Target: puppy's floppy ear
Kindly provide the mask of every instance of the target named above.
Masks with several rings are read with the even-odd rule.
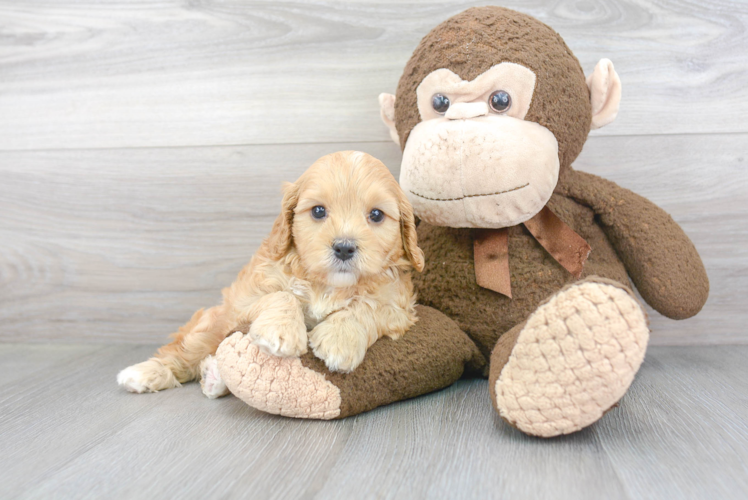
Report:
[[[271,259],[280,259],[287,253],[293,243],[292,232],[292,227],[294,214],[294,210],[297,204],[300,190],[298,183],[284,183],[283,188],[283,196],[281,206],[281,212],[275,221],[268,239],[268,247]]]
[[[417,246],[417,233],[415,220],[413,210],[411,205],[404,193],[398,187],[398,200],[399,204],[401,233],[404,249],[406,256],[416,270],[419,272],[423,271],[425,263],[423,251]]]

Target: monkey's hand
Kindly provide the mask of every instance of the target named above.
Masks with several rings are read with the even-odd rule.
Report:
[[[650,201],[612,182],[588,173],[570,170],[558,190],[562,194],[592,208],[641,295],[652,307],[665,316],[675,319],[689,318],[699,312],[706,301],[709,290],[709,281],[702,261],[692,242],[670,215]]]

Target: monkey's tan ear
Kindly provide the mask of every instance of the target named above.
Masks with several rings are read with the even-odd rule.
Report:
[[[400,190],[399,199],[399,204],[401,233],[405,255],[415,269],[419,272],[423,271],[425,263],[424,252],[418,247],[417,240],[417,230],[412,206],[403,192]]]
[[[600,128],[610,123],[616,118],[619,108],[621,97],[621,84],[620,79],[614,68],[613,63],[608,59],[601,59],[596,66],[592,74],[587,77],[586,82],[590,91],[592,110],[591,130]]]
[[[395,95],[386,93],[381,93],[379,96],[380,112],[381,119],[388,128],[392,139],[397,145],[400,145],[399,136],[395,124]]]
[[[284,183],[283,188],[283,197],[281,205],[281,212],[275,221],[267,242],[270,258],[276,260],[282,258],[288,251],[293,243],[292,232],[292,227],[294,214],[294,210],[297,204],[300,190],[299,185],[292,183]]]

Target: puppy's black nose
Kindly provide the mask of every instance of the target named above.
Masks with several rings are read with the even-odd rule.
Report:
[[[356,245],[350,240],[335,240],[332,247],[334,251],[335,255],[339,260],[344,261],[351,259],[354,256],[357,249]]]

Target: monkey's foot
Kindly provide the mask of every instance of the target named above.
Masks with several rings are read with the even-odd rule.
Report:
[[[496,409],[505,421],[526,433],[541,437],[552,437],[577,431],[597,421],[622,398],[632,382],[644,358],[649,335],[646,315],[632,292],[620,284],[598,278],[592,278],[571,285],[559,292],[534,312],[525,323],[517,326],[502,336],[492,354],[489,388]]]
[[[447,317],[435,310],[421,306],[417,306],[419,321],[401,338],[395,341],[384,337],[369,348],[362,363],[351,373],[330,372],[323,361],[317,358],[310,352],[298,358],[282,358],[270,355],[262,351],[240,332],[235,333],[222,342],[216,354],[220,376],[230,391],[249,405],[260,410],[289,417],[319,419],[334,419],[354,415],[380,406],[437,390],[450,385],[461,376],[467,366],[477,371],[485,365],[485,361],[472,341]]]
[[[216,354],[220,375],[229,390],[235,395],[251,406],[262,411],[289,417],[319,419],[332,419],[340,415],[341,398],[339,389],[325,379],[323,375],[303,366],[299,358],[278,357],[265,353],[256,344],[251,344],[248,337],[240,332],[236,332],[221,343]]]

